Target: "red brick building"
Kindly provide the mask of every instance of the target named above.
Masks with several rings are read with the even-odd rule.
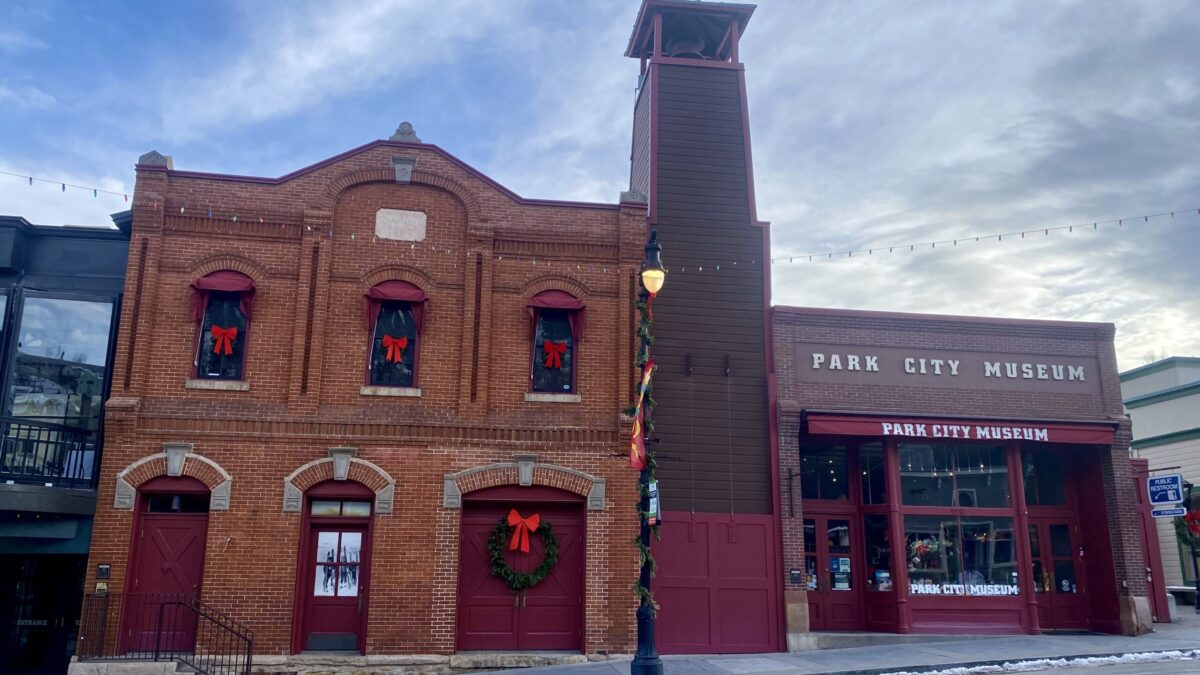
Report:
[[[1142,517],[1128,451],[1130,432],[1121,404],[1111,324],[977,318],[785,307],[772,309],[779,399],[780,477],[786,506],[782,518],[789,646],[802,648],[809,630],[921,633],[1032,633],[1058,629],[1137,634],[1148,631],[1151,617],[1143,558]]]
[[[132,237],[87,591],[106,584],[108,594],[190,593],[254,631],[256,664],[270,664],[271,656],[330,649],[371,655],[444,654],[475,649],[568,650],[592,654],[631,652],[636,598],[627,588],[637,569],[632,511],[636,476],[622,457],[628,425],[619,418],[631,392],[633,295],[645,237],[645,203],[566,203],[523,199],[403,127],[392,140],[374,142],[275,180],[177,171],[169,158],[151,152],[138,162]],[[558,562],[545,582],[515,595],[491,571],[487,541],[501,518],[513,510],[550,524],[558,545]],[[119,629],[123,650],[136,650],[152,619],[129,594]],[[504,551],[513,568],[531,567],[544,557],[543,539],[534,532],[531,552]]]

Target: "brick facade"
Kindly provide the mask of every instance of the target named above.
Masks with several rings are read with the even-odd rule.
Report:
[[[455,652],[459,509],[446,494],[449,481],[460,495],[484,487],[519,484],[516,457],[536,456],[531,482],[588,496],[584,653],[631,653],[636,597],[620,579],[635,579],[639,560],[629,542],[634,535],[635,476],[622,458],[626,428],[618,414],[631,397],[634,282],[644,243],[645,205],[541,202],[519,198],[433,145],[380,140],[279,179],[216,176],[139,163],[133,210],[133,229],[87,586],[93,589],[97,564],[111,564],[110,592],[133,591],[127,587],[133,511],[114,507],[120,471],[176,442],[192,445],[184,475],[198,475],[210,488],[217,479],[195,455],[208,459],[230,476],[229,509],[210,511],[202,599],[254,630],[256,654],[291,654],[301,514],[283,509],[286,490],[303,490],[334,476],[328,448],[355,447],[349,478],[378,491],[393,483],[392,511],[374,514],[367,654],[447,654]],[[257,290],[247,340],[243,390],[189,388],[198,326],[188,315],[188,284],[217,270],[235,270],[252,278]],[[418,396],[366,396],[364,385],[369,337],[362,318],[362,295],[372,284],[401,279],[420,287],[429,297],[419,340]],[[535,293],[552,289],[566,291],[585,301],[589,327],[576,349],[578,403],[527,401],[531,342],[526,304]],[[375,237],[376,211],[385,208],[425,212],[428,224],[423,242],[396,241]],[[155,458],[131,472],[133,488],[166,470],[166,460]],[[395,155],[416,160],[410,184],[396,182]]]
[[[915,415],[1016,420],[1062,420],[1105,423],[1116,430],[1110,447],[1075,446],[1089,455],[1103,483],[1103,502],[1107,517],[1107,542],[1089,542],[1089,550],[1111,558],[1113,579],[1094,573],[1092,583],[1113,598],[1112,622],[1103,629],[1132,633],[1143,632],[1140,622],[1147,596],[1136,497],[1129,488],[1132,475],[1129,459],[1130,425],[1123,413],[1111,324],[994,319],[839,310],[775,307],[772,316],[774,351],[779,403],[780,479],[782,490],[783,565],[785,569],[804,569],[803,507],[798,483],[790,493],[787,486],[800,469],[799,443],[804,431],[804,413],[814,411],[842,411],[896,416]],[[1092,387],[1077,393],[970,387],[944,380],[944,386],[903,386],[892,381],[848,378],[839,383],[812,376],[812,363],[799,361],[800,345],[835,345],[845,353],[869,354],[881,348],[902,348],[915,355],[951,351],[1035,357],[1087,359],[1098,367]],[[790,637],[808,630],[808,608],[804,588],[784,580]],[[1024,508],[1024,500],[1013,497],[1016,509]]]

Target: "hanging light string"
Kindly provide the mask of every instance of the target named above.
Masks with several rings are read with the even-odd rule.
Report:
[[[0,175],[4,175],[23,179],[27,181],[31,187],[35,181],[39,182],[61,186],[61,191],[65,192],[68,187],[81,190],[92,192],[93,197],[98,197],[100,193],[122,197],[126,203],[129,199],[128,193],[117,192],[95,187],[75,184],[64,181],[50,179],[4,171],[0,171]]]

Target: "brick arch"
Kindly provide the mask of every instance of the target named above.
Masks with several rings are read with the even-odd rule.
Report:
[[[317,484],[330,480],[346,480],[360,483],[375,493],[375,513],[381,515],[391,515],[395,489],[395,481],[389,474],[376,464],[353,456],[353,449],[330,448],[331,456],[311,461],[299,467],[284,479],[284,491],[283,512],[298,512],[302,510],[303,493]],[[345,455],[349,458],[346,473],[343,477],[337,475],[339,455]],[[351,452],[338,452],[346,449]]]
[[[470,189],[450,177],[437,173],[420,169],[413,169],[409,184],[436,188],[454,195],[465,207],[469,222],[473,223],[479,220],[480,209],[478,199]],[[395,168],[377,168],[360,170],[345,174],[328,184],[323,195],[327,208],[332,209],[342,192],[356,186],[373,183],[396,183]]]
[[[589,289],[577,280],[563,275],[547,274],[535,278],[527,282],[521,289],[522,296],[529,298],[548,290],[558,290],[567,292],[582,300],[590,293]]]
[[[437,286],[434,280],[423,272],[411,267],[395,264],[386,264],[370,270],[361,277],[363,283],[368,288],[386,281],[398,280],[408,282],[422,289],[426,289]]]
[[[605,480],[580,471],[557,465],[537,462],[536,456],[518,455],[510,462],[501,462],[471,468],[444,476],[443,508],[461,508],[462,495],[486,488],[509,485],[552,487],[586,497],[588,510],[605,510]]]
[[[266,275],[265,266],[249,257],[229,254],[215,254],[198,260],[189,265],[189,270],[195,277],[201,277],[217,271],[230,270],[241,273],[251,278],[258,285]]]
[[[163,443],[164,451],[144,457],[130,464],[117,474],[114,509],[133,510],[137,488],[152,479],[164,476],[196,478],[210,489],[210,511],[228,511],[232,485],[232,476],[216,462],[192,451],[192,443]]]

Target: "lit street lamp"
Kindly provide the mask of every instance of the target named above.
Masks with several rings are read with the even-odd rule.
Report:
[[[642,595],[637,613],[637,650],[630,669],[631,675],[663,675],[663,663],[656,651],[654,631],[655,610],[648,595]],[[649,427],[651,420],[651,394],[647,385],[645,410],[642,422],[645,436],[645,460],[639,475],[639,486],[640,540],[643,548],[649,549],[651,528],[649,521],[650,500],[649,493],[654,439],[649,437]],[[649,303],[664,285],[666,274],[661,258],[662,247],[657,241],[657,231],[652,229],[644,250],[645,254],[640,274],[643,288],[638,295],[649,311]],[[647,594],[651,585],[651,563],[649,559],[643,558],[638,582]],[[646,362],[649,358],[650,342],[648,332],[639,330],[640,342],[640,362]]]

